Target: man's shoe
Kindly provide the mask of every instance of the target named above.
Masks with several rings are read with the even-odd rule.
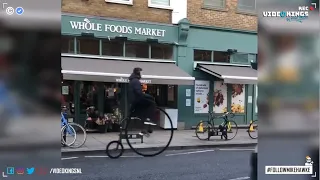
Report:
[[[149,133],[145,132],[146,131],[142,131],[138,134],[141,136],[149,137],[150,136]]]
[[[151,121],[149,118],[146,118],[144,122],[145,125],[150,125],[155,126],[158,125],[152,122]]]

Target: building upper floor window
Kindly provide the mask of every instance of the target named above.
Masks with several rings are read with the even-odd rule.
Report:
[[[103,40],[102,43],[102,55],[109,56],[123,56],[124,54],[123,49],[124,43],[123,41],[109,40]]]
[[[79,37],[78,39],[77,37],[77,42],[78,52],[76,53],[82,54],[99,55],[100,53],[100,46],[99,39],[89,38],[83,37]]]
[[[64,36],[62,37],[61,38],[61,53],[72,53],[76,52],[74,50],[74,37]]]
[[[125,45],[125,56],[128,57],[147,58],[149,58],[149,44],[142,42],[126,42]]]
[[[212,60],[212,51],[204,50],[194,50],[194,61],[202,61],[211,62]]]
[[[172,59],[173,55],[173,49],[171,45],[159,44],[152,44],[151,47],[151,59]]]
[[[171,4],[170,1],[172,0],[148,0],[148,6],[151,7],[165,9],[173,9],[171,8]]]
[[[129,5],[133,5],[133,0],[105,0],[105,2],[111,3],[124,4]]]
[[[226,5],[226,0],[204,0],[203,2],[204,4],[202,5],[206,8],[220,9],[224,9]]]
[[[219,51],[214,51],[213,56],[213,61],[215,62],[230,63],[230,56],[227,52]]]
[[[237,7],[239,12],[250,13],[256,13],[256,0],[238,0],[238,7]]]
[[[163,59],[172,60],[174,53],[173,45],[169,44],[151,43],[146,42],[130,41],[126,41],[115,39],[100,39],[92,37],[76,37],[62,36],[61,43],[61,53],[82,54],[92,55],[107,56],[129,57],[136,58],[159,59]],[[76,43],[73,42],[76,41]]]

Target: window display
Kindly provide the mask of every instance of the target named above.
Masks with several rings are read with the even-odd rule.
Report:
[[[234,113],[245,113],[245,85],[241,84],[232,84],[232,92],[231,107],[231,111]]]
[[[195,84],[194,109],[194,113],[208,113],[209,109],[209,93],[210,81],[195,80]]]
[[[213,112],[216,113],[223,113],[227,112],[227,85],[222,81],[215,81],[214,84],[214,101]]]

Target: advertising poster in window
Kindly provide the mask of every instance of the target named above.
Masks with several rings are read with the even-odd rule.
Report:
[[[196,80],[195,83],[195,96],[194,109],[194,113],[208,113],[209,109],[209,91],[210,83],[211,82],[207,81]]]
[[[213,112],[216,113],[222,113],[227,112],[227,85],[222,82],[224,81],[215,81],[214,84],[214,101]]]
[[[231,108],[231,112],[236,113],[245,113],[245,85],[241,84],[232,84],[232,91]]]

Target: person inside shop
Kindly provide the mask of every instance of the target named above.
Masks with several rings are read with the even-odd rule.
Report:
[[[142,68],[136,67],[138,68],[134,68],[132,73],[130,77],[129,78],[129,89],[128,94],[130,106],[130,113],[134,112],[134,116],[140,117],[145,125],[157,125],[152,122],[151,123],[150,117],[153,117],[155,113],[155,108],[156,104],[154,98],[150,95],[146,93],[143,92],[142,84],[141,84],[140,80],[142,76]],[[143,136],[146,135],[150,135],[148,134],[153,132],[150,128],[146,131],[142,130],[139,134]]]

